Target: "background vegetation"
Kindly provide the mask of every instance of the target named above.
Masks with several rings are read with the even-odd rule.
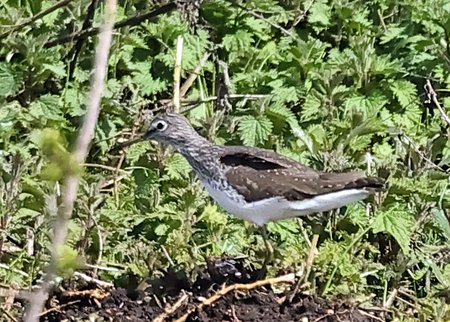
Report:
[[[166,270],[183,268],[190,274],[210,256],[245,254],[257,266],[264,250],[260,235],[249,224],[232,217],[212,203],[182,157],[145,142],[130,147],[123,153],[111,149],[119,142],[133,138],[144,129],[151,115],[166,108],[172,96],[175,43],[178,36],[183,35],[182,82],[201,65],[199,75],[182,99],[190,119],[202,134],[218,143],[252,145],[269,148],[320,170],[339,171],[358,168],[387,179],[390,187],[381,197],[327,214],[309,281],[311,291],[324,296],[349,294],[356,300],[393,309],[397,321],[440,321],[450,317],[450,306],[445,302],[450,284],[449,166],[450,160],[450,124],[444,110],[450,110],[450,1],[381,0],[247,1],[203,1],[197,17],[195,2],[166,3],[136,0],[121,1],[109,63],[108,78],[95,138],[82,177],[81,185],[60,272],[63,277],[86,264],[114,267],[114,271],[98,270],[99,278],[120,283],[129,275],[141,277],[157,275]],[[61,7],[38,15],[55,4],[49,0],[5,0],[0,2],[0,219],[0,279],[6,286],[29,287],[38,281],[49,258],[52,228],[60,198],[60,180],[77,167],[70,162],[70,151],[85,110],[96,37],[92,37],[103,13],[103,3],[96,0],[63,1]],[[304,265],[309,251],[308,237],[313,233],[308,225],[303,235],[295,219],[269,224],[270,239],[276,244],[276,260],[271,272]],[[161,14],[135,19],[160,7]]]

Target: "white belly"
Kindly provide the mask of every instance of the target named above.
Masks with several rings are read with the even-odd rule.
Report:
[[[203,183],[206,189],[213,199],[223,208],[231,214],[240,218],[254,223],[259,226],[261,226],[271,221],[273,221],[308,215],[314,213],[326,211],[342,207],[350,203],[364,199],[369,195],[369,192],[363,189],[352,189],[316,196],[312,198],[299,201],[289,201],[281,197],[276,197],[254,202],[246,202],[243,198],[238,201],[230,197],[227,192],[216,189],[206,182]]]
[[[244,200],[237,201],[229,196],[226,192],[216,189],[204,181],[203,183],[206,189],[213,199],[224,209],[231,214],[240,218],[254,223],[257,225],[261,226],[267,223],[267,222],[286,218],[285,213],[289,212],[289,202],[283,198],[277,197],[249,203]]]

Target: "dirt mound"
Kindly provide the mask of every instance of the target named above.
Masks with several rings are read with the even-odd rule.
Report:
[[[293,273],[270,279],[257,279],[261,272],[246,268],[239,259],[224,258],[208,262],[208,269],[191,285],[182,273],[167,272],[161,278],[149,280],[147,288],[139,292],[118,288],[103,291],[92,284],[78,285],[66,283],[65,288],[54,294],[46,313],[41,317],[41,321],[151,321],[159,322],[168,321],[230,321],[234,322],[257,321],[381,321],[380,312],[370,312],[360,309],[351,301],[342,299],[330,300],[300,293],[296,295],[289,301],[292,292],[288,290],[279,294],[275,293],[271,285],[281,286],[281,283],[292,283],[294,279]]]

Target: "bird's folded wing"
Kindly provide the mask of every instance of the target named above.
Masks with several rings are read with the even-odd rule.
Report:
[[[319,195],[346,189],[359,189],[370,188],[381,189],[383,186],[383,180],[373,177],[365,177],[362,172],[332,173],[317,172],[310,168],[266,150],[258,150],[258,156],[253,153],[249,153],[249,150],[241,151],[239,150],[222,156],[221,161],[227,167],[225,171],[226,178],[232,187],[245,197],[246,201],[251,202],[273,197],[283,197],[289,200],[301,200]]]

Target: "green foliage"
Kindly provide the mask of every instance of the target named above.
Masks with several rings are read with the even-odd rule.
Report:
[[[393,236],[406,255],[410,249],[410,245],[412,229],[414,223],[411,214],[405,209],[392,208],[386,210],[375,217],[374,221],[372,224],[372,229],[374,233],[384,232],[389,234]]]
[[[264,247],[261,237],[249,224],[229,216],[209,199],[184,159],[173,151],[145,142],[130,146],[123,155],[110,148],[145,129],[145,112],[160,109],[173,94],[173,74],[176,38],[183,35],[182,83],[192,74],[207,51],[213,52],[183,99],[204,102],[188,113],[202,134],[222,144],[243,144],[268,148],[323,171],[358,169],[387,178],[389,189],[376,198],[325,214],[310,278],[312,291],[328,295],[350,294],[359,299],[374,296],[373,305],[385,305],[389,295],[406,289],[405,294],[414,294],[414,311],[407,304],[412,299],[400,292],[391,306],[397,321],[438,321],[449,315],[443,294],[448,293],[450,270],[448,258],[450,203],[449,185],[450,147],[447,125],[434,104],[425,104],[424,82],[430,79],[444,108],[449,115],[450,1],[431,0],[424,3],[411,0],[339,1],[238,1],[240,7],[227,0],[203,1],[197,31],[192,33],[177,10],[140,23],[115,29],[99,120],[85,169],[76,163],[71,152],[86,109],[96,37],[86,37],[78,54],[74,55],[75,39],[62,44],[51,41],[69,33],[81,30],[89,1],[76,1],[19,28],[10,27],[55,4],[52,0],[3,2],[0,8],[0,214],[0,246],[13,248],[12,239],[25,246],[28,236],[33,236],[33,250],[20,249],[6,255],[2,249],[0,277],[3,282],[27,287],[42,274],[51,248],[51,233],[64,177],[75,174],[82,179],[59,274],[70,275],[82,262],[123,268],[121,274],[156,275],[174,265],[193,271],[210,255],[248,255],[248,261],[258,267]],[[271,272],[304,264],[310,250],[305,237],[313,234],[308,224],[302,231],[294,220],[272,223],[267,227],[277,253]],[[125,19],[155,9],[158,2],[136,0],[119,3],[118,19]],[[246,98],[224,97],[230,104],[222,108],[213,97],[223,93],[216,85],[223,77],[221,87],[228,86],[228,94],[247,94]],[[100,1],[93,22],[96,27],[105,8]],[[102,271],[100,278],[115,280],[118,275]]]
[[[240,136],[244,144],[252,146],[258,145],[264,143],[270,135],[273,126],[271,121],[267,117],[263,116],[254,117],[254,116],[249,115],[247,116],[243,116],[239,121],[239,130]]]

